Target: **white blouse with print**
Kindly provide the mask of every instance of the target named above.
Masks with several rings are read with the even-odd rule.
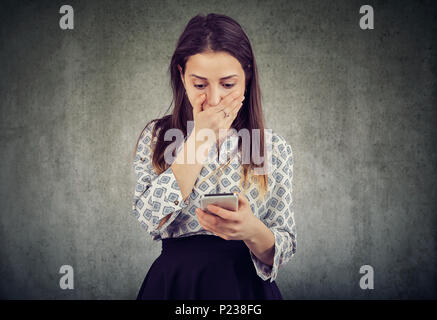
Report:
[[[133,213],[145,230],[156,240],[173,237],[174,238],[202,234],[215,235],[201,227],[194,210],[200,206],[200,198],[202,194],[231,192],[241,192],[242,168],[241,153],[238,149],[238,136],[233,129],[220,146],[218,160],[216,143],[210,148],[208,159],[201,170],[189,197],[184,201],[171,167],[159,175],[153,170],[151,147],[153,122],[145,128],[138,144],[137,152],[133,165],[136,175],[136,183],[133,202]],[[273,232],[275,240],[274,266],[266,265],[250,251],[250,255],[258,275],[262,279],[272,282],[276,279],[279,267],[289,261],[296,251],[296,229],[294,217],[292,189],[293,169],[293,156],[291,147],[282,136],[271,130],[272,151],[271,156],[271,170],[268,177],[268,195],[262,201],[255,183],[251,183],[245,193],[253,213],[257,217]],[[232,158],[229,164],[220,169],[214,174],[209,174],[222,165],[224,159],[228,159]],[[157,230],[160,220],[168,214],[172,214],[168,220]]]

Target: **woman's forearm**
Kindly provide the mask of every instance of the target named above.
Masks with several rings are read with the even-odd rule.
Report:
[[[178,183],[179,188],[181,191],[184,201],[191,193],[197,178],[203,166],[203,162],[207,157],[209,148],[214,144],[207,140],[206,142],[196,142],[194,131],[187,139],[184,144],[183,151],[179,152],[175,160],[171,166],[174,175]],[[205,152],[202,154],[202,158],[198,162],[196,158],[194,163],[189,163],[188,158],[193,156],[191,153],[194,151],[194,159],[200,147],[205,148]]]
[[[273,233],[260,219],[256,218],[256,222],[254,228],[256,230],[253,237],[244,241],[246,245],[254,255],[258,258],[264,263],[270,266],[273,266],[273,262],[275,251],[275,238]]]
[[[197,178],[203,166],[203,162],[207,157],[209,148],[214,144],[209,141],[195,143],[195,129],[187,139],[184,144],[183,149],[176,157],[175,160],[171,166],[173,173],[176,179],[184,201],[188,198],[191,193]],[[200,162],[194,161],[196,163],[188,163],[189,154],[194,151],[194,156],[196,155],[200,147],[206,148]],[[157,229],[160,229],[163,224],[171,217],[172,213],[162,218]]]

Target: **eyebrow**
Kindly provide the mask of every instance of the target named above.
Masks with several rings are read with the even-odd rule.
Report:
[[[238,77],[238,75],[237,74],[233,74],[225,77],[220,78],[220,80],[224,80],[234,77]],[[193,76],[200,79],[205,80],[207,80],[207,78],[199,76],[195,74],[191,74],[188,76]]]

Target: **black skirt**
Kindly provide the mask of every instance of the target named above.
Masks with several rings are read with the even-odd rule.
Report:
[[[263,280],[257,275],[255,267],[251,259],[249,250],[243,240],[224,240],[216,235],[200,235],[162,239],[162,250],[160,255],[152,264],[142,284],[136,299],[141,300],[215,300],[219,299],[226,300],[284,300],[275,281]]]

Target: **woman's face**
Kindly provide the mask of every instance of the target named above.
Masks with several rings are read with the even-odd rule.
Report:
[[[205,110],[212,106],[217,106],[224,97],[230,93],[236,90],[242,95],[245,90],[245,76],[244,71],[239,61],[227,52],[204,52],[189,57],[186,63],[185,74],[182,76],[182,69],[178,66],[185,89],[189,100],[192,105],[194,100],[203,93],[206,93],[206,98],[201,110]]]

